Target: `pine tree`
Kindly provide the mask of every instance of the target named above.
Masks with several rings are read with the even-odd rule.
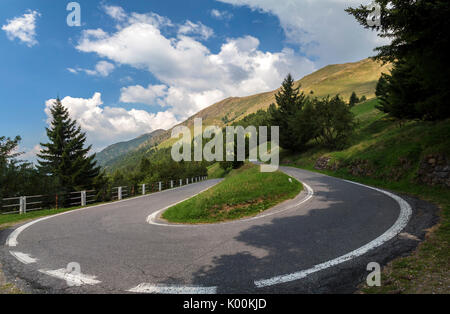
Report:
[[[79,190],[92,187],[94,182],[100,171],[100,167],[96,167],[95,155],[88,156],[91,146],[85,147],[86,137],[85,133],[83,133],[75,120],[70,119],[69,113],[58,98],[50,110],[52,117],[51,127],[46,128],[47,135],[49,139],[49,143],[41,143],[42,150],[38,155],[38,168],[42,173],[53,177],[60,191],[67,192],[77,189]]]
[[[290,73],[288,75],[283,82],[280,91],[275,96],[278,107],[272,106],[269,110],[272,117],[272,125],[279,126],[280,134],[280,146],[286,149],[293,150],[297,150],[296,143],[292,140],[295,132],[295,125],[296,123],[295,118],[297,114],[303,107],[307,99],[303,92],[300,94],[300,87],[294,88],[294,80]]]
[[[354,107],[358,102],[359,104],[359,99],[354,91],[351,95],[350,99],[349,100],[349,105],[350,107]]]

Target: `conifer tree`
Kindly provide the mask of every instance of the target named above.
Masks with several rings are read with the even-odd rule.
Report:
[[[295,135],[295,125],[296,123],[295,118],[297,114],[303,107],[307,99],[303,92],[299,91],[300,87],[294,88],[294,80],[290,73],[283,82],[279,92],[275,96],[278,107],[272,106],[269,110],[272,117],[272,125],[279,126],[280,134],[280,146],[286,149],[292,150],[296,150],[296,146],[293,140],[292,140]]]
[[[350,99],[349,100],[349,105],[350,107],[354,107],[358,102],[359,104],[359,99],[354,91],[351,95]]]
[[[52,117],[51,125],[46,130],[49,141],[48,143],[41,143],[42,150],[38,155],[38,168],[42,173],[52,177],[58,187],[59,191],[68,192],[77,189],[79,190],[92,187],[96,178],[99,174],[101,168],[96,166],[95,155],[88,155],[91,149],[91,145],[85,148],[86,136],[81,130],[76,121],[71,119],[68,111],[62,104],[58,97],[50,110]]]

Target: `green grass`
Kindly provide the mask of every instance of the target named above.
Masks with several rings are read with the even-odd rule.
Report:
[[[391,120],[374,108],[377,100],[372,100],[357,106],[352,110],[360,121],[359,127],[349,147],[341,151],[331,151],[320,147],[316,147],[300,155],[293,155],[285,152],[281,162],[289,165],[386,189],[410,195],[432,202],[441,208],[441,222],[411,256],[396,259],[387,266],[383,271],[381,287],[361,287],[361,292],[368,293],[449,293],[450,289],[450,244],[450,189],[437,186],[427,186],[418,182],[417,177],[417,172],[421,160],[429,154],[443,153],[450,157],[450,121],[433,122],[411,121],[402,126]],[[316,170],[314,166],[317,159],[322,156],[327,156],[331,158],[330,164],[338,164],[337,170]],[[366,174],[355,174],[351,169],[354,164],[365,160]]]
[[[288,181],[290,177],[281,172],[267,173],[262,173],[257,166],[250,164],[246,164],[240,169],[231,171],[222,182],[205,192],[172,207],[163,213],[163,218],[171,222],[178,223],[209,223],[233,220],[256,215],[263,211],[268,209],[281,202],[295,197],[302,189],[301,183],[291,177],[292,182]]]
[[[221,168],[219,163],[214,163],[214,164],[208,167],[208,179],[212,179],[223,178],[227,174],[225,170],[222,167]]]

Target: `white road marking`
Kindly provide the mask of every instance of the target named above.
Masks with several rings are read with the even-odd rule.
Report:
[[[95,279],[98,277],[79,273],[74,273],[70,272],[63,268],[63,269],[52,270],[42,269],[38,271],[42,273],[58,279],[64,280],[68,283],[69,283],[73,286],[80,286],[85,284],[88,285],[93,285],[101,283],[102,282]]]
[[[35,263],[39,260],[37,259],[32,257],[28,254],[14,251],[10,251],[10,254],[13,256],[22,263],[25,264],[30,264]]]
[[[28,223],[21,226],[13,231],[8,237],[6,241],[5,245],[11,247],[16,247],[18,244],[18,237],[24,230],[37,223],[43,221],[57,217],[63,215],[74,213],[85,210],[90,209],[111,205],[114,205],[120,203],[151,196],[161,193],[165,193],[169,191],[172,191],[189,186],[187,185],[183,186],[150,194],[134,197],[127,199],[122,200],[93,206],[86,207],[75,210],[68,211],[34,220]]]
[[[342,180],[350,183],[368,188],[382,193],[394,199],[400,205],[400,214],[394,225],[379,237],[367,244],[349,253],[329,261],[316,265],[309,269],[289,274],[278,276],[268,279],[258,280],[253,283],[257,286],[255,287],[261,288],[275,285],[295,281],[304,278],[311,274],[337,265],[346,262],[355,258],[361,256],[369,251],[378,247],[397,236],[407,225],[412,214],[411,206],[404,200],[398,196],[389,192],[383,190],[347,180]]]
[[[217,287],[186,286],[176,285],[158,285],[143,283],[127,291],[129,292],[140,293],[165,294],[217,294]]]
[[[303,182],[301,182],[306,188],[307,192],[307,196],[301,200],[299,202],[279,211],[271,212],[264,214],[258,215],[254,217],[232,221],[227,222],[223,222],[212,224],[199,225],[193,224],[168,224],[160,222],[156,222],[158,216],[167,209],[196,196],[196,195],[190,197],[186,199],[173,204],[166,207],[160,210],[159,210],[148,216],[147,221],[149,224],[161,226],[172,227],[193,227],[217,225],[224,225],[234,223],[241,223],[263,218],[266,217],[281,213],[294,208],[306,202],[311,199],[314,195],[314,191],[310,186]],[[211,187],[207,189],[198,193],[197,195],[211,188]]]

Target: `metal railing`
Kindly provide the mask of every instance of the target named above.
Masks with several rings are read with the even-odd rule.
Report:
[[[62,193],[51,195],[45,195],[23,196],[0,199],[0,214],[23,214],[34,211],[45,209],[55,209],[75,207],[83,207],[101,201],[97,191],[93,190],[79,191],[67,193]],[[110,197],[112,201],[122,200],[131,197],[149,194],[190,184],[199,182],[207,179],[207,176],[196,177],[174,180],[163,181],[133,186],[125,186],[115,187],[111,189]]]

